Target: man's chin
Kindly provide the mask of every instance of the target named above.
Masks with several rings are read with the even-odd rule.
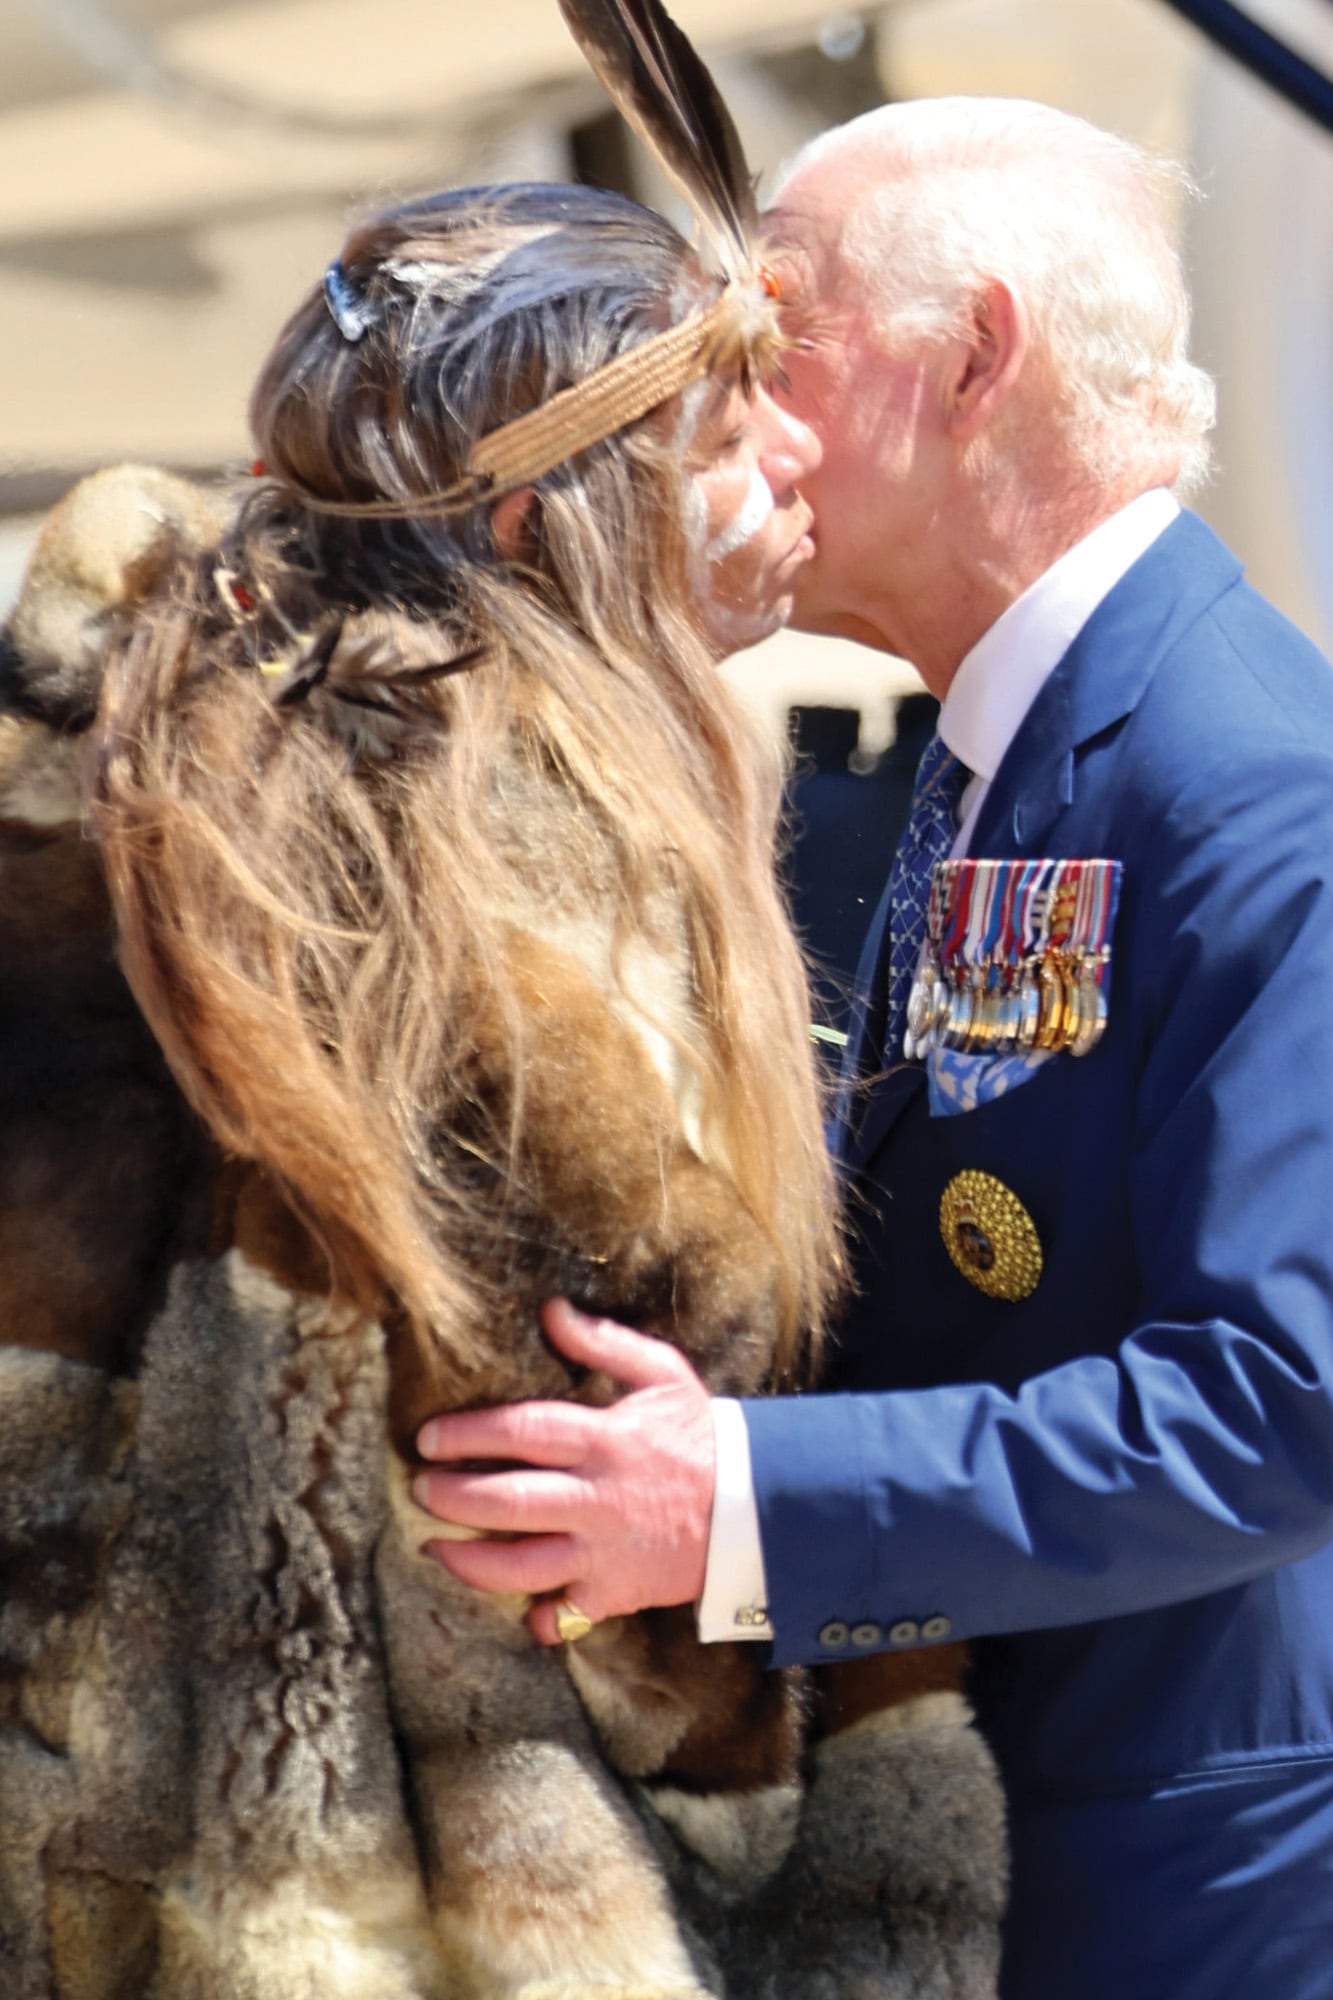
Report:
[[[788,621],[792,629],[813,635],[842,637],[851,636],[850,629],[851,621],[828,606],[814,599],[803,601],[798,595]]]
[[[820,586],[818,577],[811,576],[807,567],[794,587],[791,612],[787,621],[791,629],[814,636],[837,638],[885,650],[886,644],[881,634],[853,610],[830,600]]]

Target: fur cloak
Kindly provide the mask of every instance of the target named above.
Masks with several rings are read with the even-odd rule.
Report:
[[[984,2000],[993,1993],[1004,1864],[999,1788],[943,1650],[928,1682],[828,1690],[816,1742],[806,1682],[760,1674],[751,1648],[698,1649],[676,1614],[649,1614],[554,1655],[533,1646],[513,1606],[466,1593],[416,1552],[425,1531],[389,1433],[394,1361],[383,1329],[304,1280],[301,1231],[257,1168],[221,1160],[183,1102],[119,974],[107,899],[79,806],[79,741],[96,708],[99,647],[109,619],[130,613],[180,547],[206,544],[217,529],[212,502],[160,474],[125,469],[84,483],[48,523],[0,650],[0,1988],[5,2000],[437,2000],[724,1993],[751,2000]],[[748,1386],[751,1364],[723,1353],[715,1373]],[[727,1287],[704,1255],[698,1282]]]

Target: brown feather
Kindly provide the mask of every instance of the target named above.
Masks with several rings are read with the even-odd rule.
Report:
[[[689,40],[657,0],[559,0],[566,22],[593,70],[627,123],[635,130],[689,204],[728,278],[738,277],[750,267],[757,216],[753,182],[735,124],[709,72]]]
[[[436,628],[384,613],[349,618],[333,615],[289,664],[275,660],[270,693],[274,705],[284,709],[307,703],[318,709],[329,703],[327,719],[354,757],[386,762],[410,736],[435,733],[440,726],[439,712],[426,695],[431,683],[480,663],[485,650],[477,646],[461,647]]]

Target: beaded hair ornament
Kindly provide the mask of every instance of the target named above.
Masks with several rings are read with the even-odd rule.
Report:
[[[663,332],[649,337],[543,404],[492,431],[472,445],[463,478],[441,493],[411,503],[412,512],[441,512],[464,508],[530,483],[577,453],[613,435],[710,373],[733,369],[745,383],[773,372],[783,343],[778,324],[779,283],[757,254],[758,217],[752,180],[736,127],[704,62],[658,0],[558,0],[567,24],[602,86],[688,203],[725,282],[718,298]],[[360,295],[337,260],[324,275],[324,298],[343,339],[355,344],[373,330],[379,309]],[[329,510],[367,515],[404,513],[406,502],[386,501],[331,506]]]

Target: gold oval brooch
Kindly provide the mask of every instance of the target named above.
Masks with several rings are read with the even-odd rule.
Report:
[[[996,1177],[978,1170],[964,1170],[953,1177],[941,1195],[940,1230],[951,1260],[965,1278],[988,1296],[1016,1302],[1028,1297],[1035,1288],[1043,1270],[1043,1256],[1035,1225],[1019,1198]]]

